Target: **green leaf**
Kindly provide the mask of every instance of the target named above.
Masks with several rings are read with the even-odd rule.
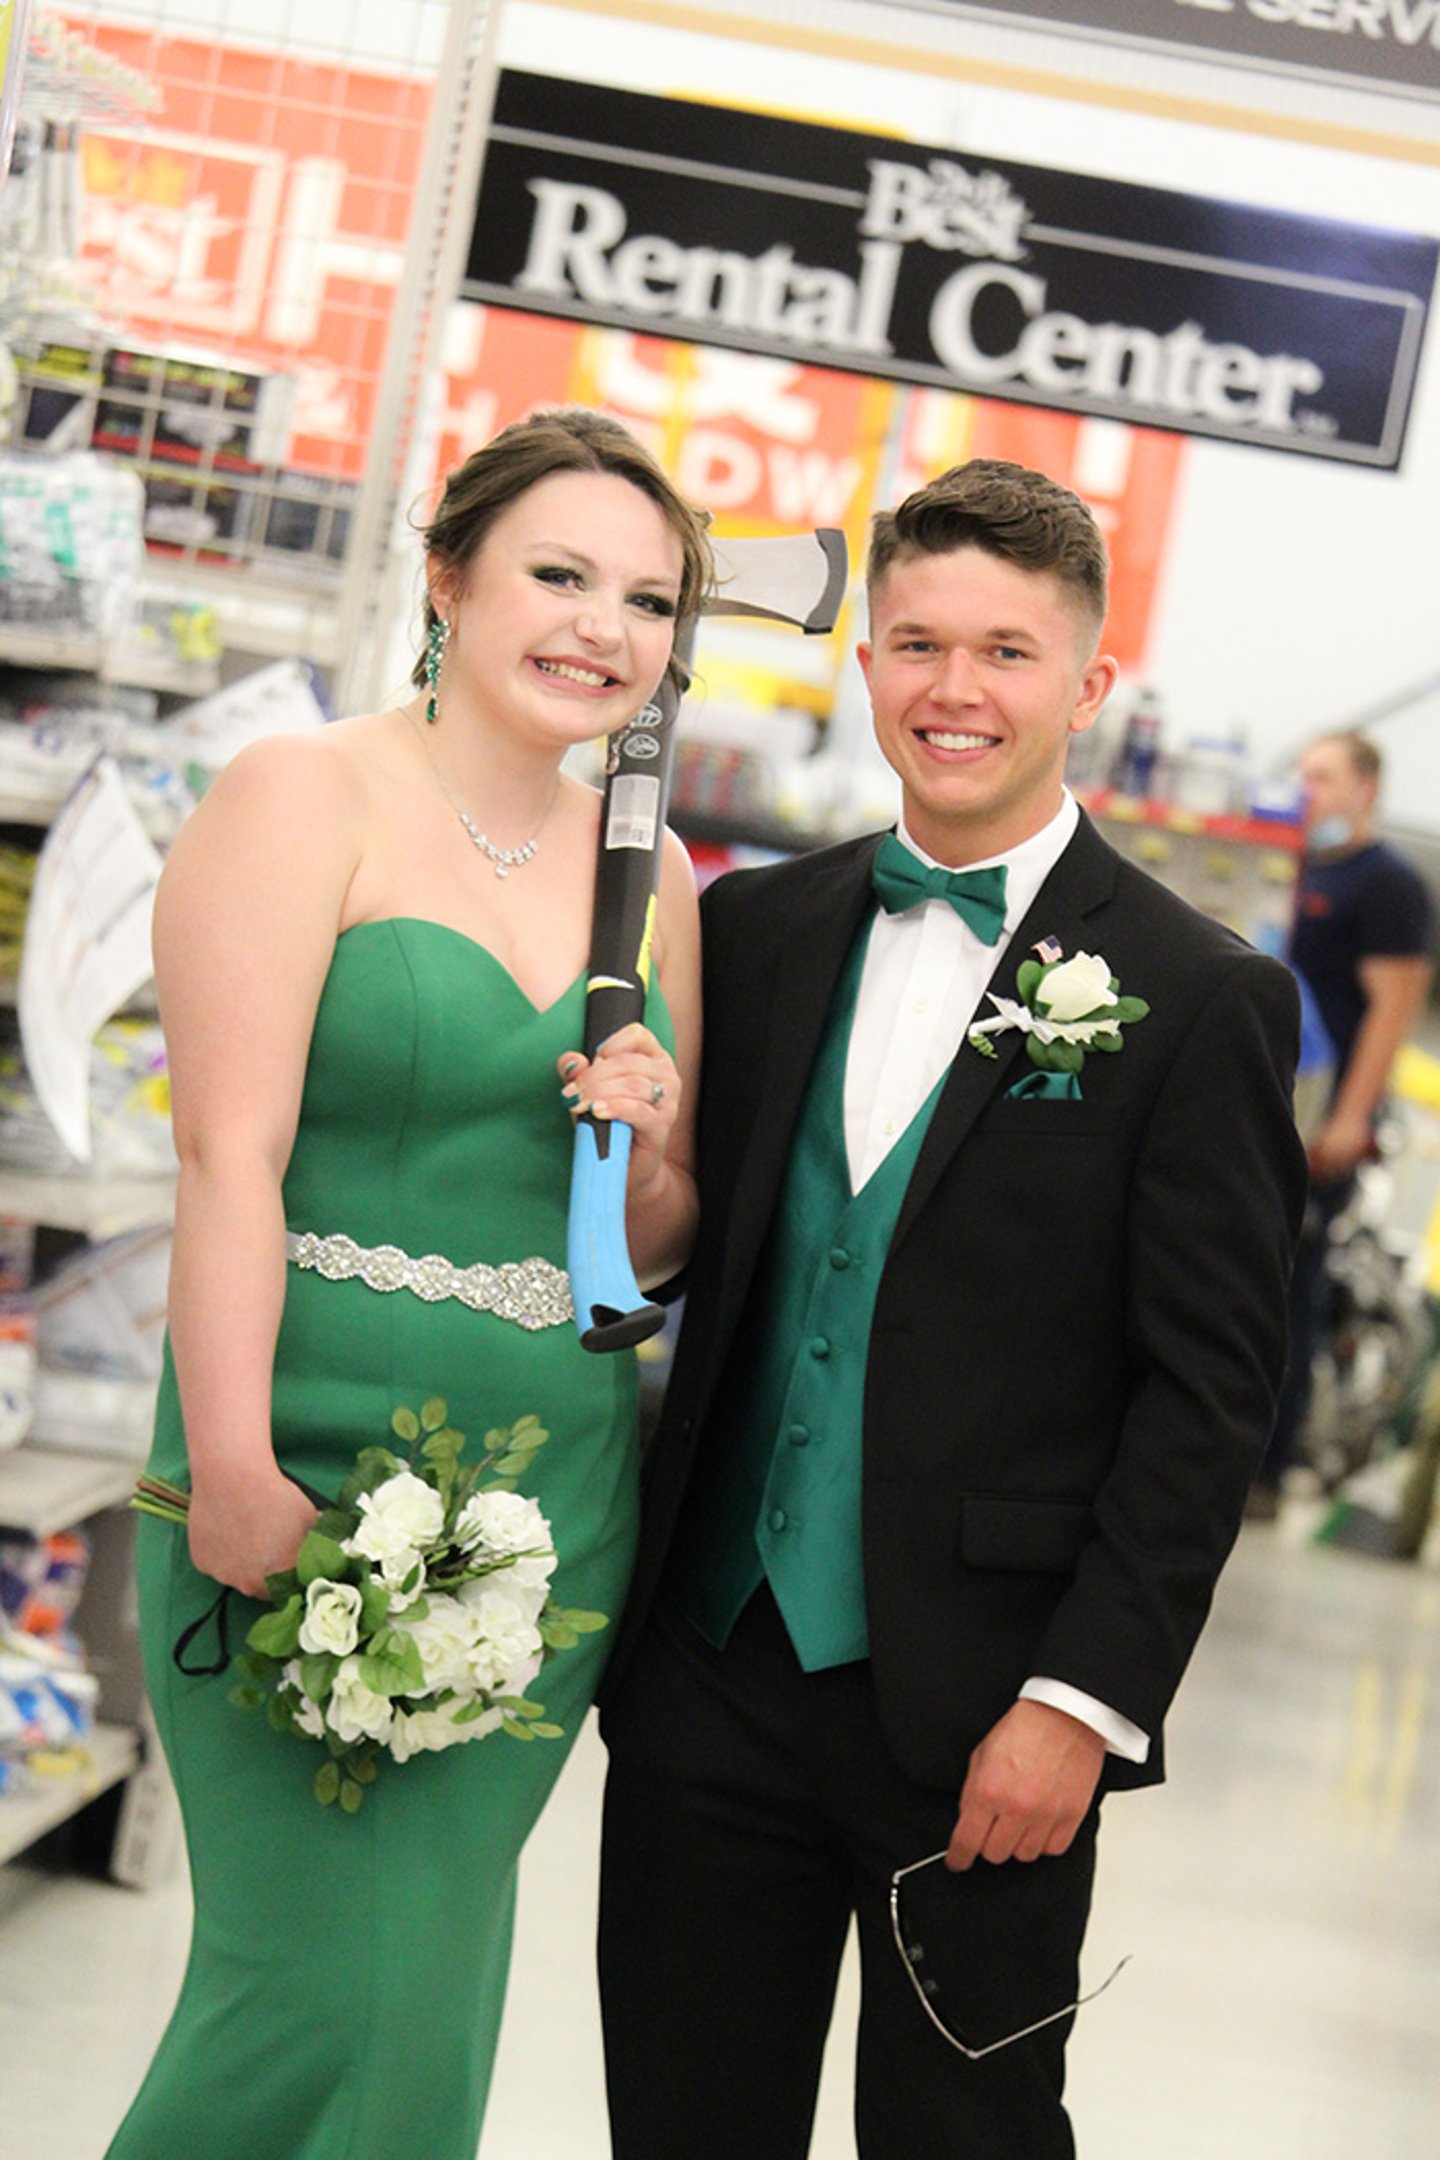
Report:
[[[272,1694],[266,1706],[267,1721],[273,1729],[282,1733],[295,1733],[299,1731],[291,1703],[284,1694]]]
[[[501,1729],[512,1737],[520,1740],[529,1741],[533,1739],[534,1734],[531,1726],[509,1717],[503,1717]]]
[[[341,1506],[337,1503],[322,1510],[311,1527],[311,1531],[339,1543],[353,1532],[358,1518],[358,1510]]]
[[[359,1630],[362,1640],[371,1636],[388,1622],[390,1607],[390,1593],[383,1581],[376,1577],[372,1577],[361,1585],[361,1607],[359,1619]]]
[[[341,1781],[340,1765],[334,1760],[327,1760],[316,1772],[313,1784],[314,1797],[323,1806],[333,1805],[339,1796]]]
[[[245,1639],[248,1647],[269,1657],[282,1661],[292,1656],[298,1647],[300,1622],[303,1609],[303,1601],[297,1592],[288,1599],[282,1610],[262,1615],[251,1627]]]
[[[1117,1034],[1106,1033],[1095,1036],[1088,1047],[1093,1050],[1107,1054],[1114,1054],[1123,1048],[1122,1038]]]
[[[1050,1069],[1061,1072],[1078,1074],[1083,1068],[1085,1051],[1082,1045],[1070,1043],[1056,1042],[1049,1046]]]
[[[1018,969],[1016,979],[1017,994],[1025,1003],[1030,1003],[1047,970],[1044,964],[1033,958],[1023,962]]]
[[[377,1765],[372,1755],[356,1753],[351,1756],[348,1764],[349,1774],[354,1781],[362,1785],[373,1783],[377,1774]]]
[[[397,1695],[421,1691],[424,1686],[424,1669],[418,1648],[412,1640],[390,1630],[377,1635],[369,1653],[361,1657],[359,1668],[361,1680],[374,1692],[391,1698]]]
[[[300,1584],[305,1587],[318,1580],[343,1581],[353,1570],[350,1558],[337,1542],[312,1527],[303,1540],[297,1557],[296,1570]]]
[[[389,1449],[373,1445],[360,1451],[354,1466],[342,1485],[336,1504],[342,1510],[357,1512],[357,1501],[403,1467],[398,1457]]]
[[[419,1438],[420,1424],[414,1412],[408,1408],[401,1406],[393,1411],[390,1421],[391,1429],[397,1436],[408,1444],[412,1444]]]
[[[362,1785],[351,1778],[343,1778],[339,1786],[339,1804],[344,1813],[354,1815],[363,1803],[364,1795]]]
[[[564,1728],[559,1725],[547,1722],[534,1722],[529,1729],[536,1738],[551,1739],[564,1738]]]
[[[252,1683],[239,1683],[229,1690],[228,1700],[231,1704],[244,1711],[253,1711],[262,1707],[266,1699],[264,1693]]]
[[[456,1725],[461,1726],[476,1722],[485,1715],[494,1705],[482,1699],[477,1698],[470,1701],[455,1714],[453,1721]]]
[[[495,1705],[510,1714],[528,1719],[532,1719],[544,1716],[544,1705],[521,1697],[495,1697]]]
[[[581,1634],[600,1632],[609,1625],[609,1617],[602,1612],[579,1609],[566,1609],[557,1612],[555,1616],[562,1619],[570,1628]]]
[[[542,1618],[539,1624],[539,1632],[543,1642],[553,1649],[566,1649],[578,1645],[579,1636],[573,1627],[558,1619]]]
[[[517,1450],[512,1449],[496,1460],[494,1466],[497,1472],[508,1475],[523,1476],[531,1467],[536,1450],[532,1449]]]
[[[298,1573],[293,1569],[270,1575],[266,1577],[267,1595],[272,1605],[279,1608],[301,1588]]]
[[[340,1662],[339,1657],[331,1653],[307,1653],[300,1659],[300,1685],[305,1696],[314,1704],[321,1704],[328,1696]]]
[[[512,1492],[516,1490],[519,1480],[514,1477],[498,1477],[488,1482],[486,1489],[490,1491],[499,1491]]]
[[[422,1406],[420,1413],[420,1422],[425,1431],[432,1434],[438,1431],[446,1425],[448,1416],[448,1405],[444,1398],[436,1396],[427,1400]]]
[[[1127,996],[1119,998],[1115,1008],[1116,1016],[1123,1022],[1127,1023],[1139,1020],[1147,1016],[1150,1010],[1148,1002],[1140,998]]]

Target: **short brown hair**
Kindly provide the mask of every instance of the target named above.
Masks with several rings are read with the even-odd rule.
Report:
[[[554,474],[568,472],[607,474],[623,478],[653,500],[680,542],[683,564],[677,612],[682,616],[696,611],[714,579],[704,513],[688,504],[650,453],[620,422],[589,408],[575,406],[541,410],[508,426],[449,474],[435,516],[421,529],[427,560],[461,580],[499,517],[534,486]],[[427,641],[438,617],[427,592],[423,629]],[[424,646],[410,678],[419,688],[425,684]]]
[[[975,459],[947,471],[907,497],[895,512],[881,512],[874,518],[867,568],[867,586],[872,608],[878,586],[894,564],[972,546],[1027,570],[1049,572],[1080,600],[1098,635],[1107,607],[1108,553],[1091,510],[1078,495],[1033,469],[1005,460]]]
[[[1311,747],[1324,742],[1333,742],[1346,753],[1353,772],[1357,778],[1373,783],[1378,789],[1383,767],[1382,753],[1376,744],[1358,731],[1342,729],[1317,737]]]

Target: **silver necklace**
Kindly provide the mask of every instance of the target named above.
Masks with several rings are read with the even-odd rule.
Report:
[[[455,799],[447,786],[428,742],[422,732],[420,740],[439,792],[476,848],[492,864],[496,878],[504,879],[512,869],[522,868],[532,860],[538,851],[540,834],[558,792],[559,779],[534,834],[518,848],[501,848],[491,841],[469,814]],[[405,716],[410,719],[419,734],[419,725],[408,712]]]

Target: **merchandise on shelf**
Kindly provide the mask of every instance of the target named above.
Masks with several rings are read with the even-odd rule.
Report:
[[[15,632],[38,634],[61,655],[66,641],[93,646],[97,654],[127,630],[136,610],[143,559],[143,494],[136,474],[89,452],[51,458],[0,454],[0,654]]]
[[[287,465],[295,391],[294,377],[228,361],[224,354],[185,347],[155,351],[108,339],[78,316],[67,331],[58,321],[50,335],[17,336],[13,348],[17,379],[15,439],[45,453],[91,449],[123,462],[143,486],[143,531],[152,552],[194,555],[214,562],[305,563],[322,582],[332,583],[344,559],[356,487]]]
[[[90,1559],[90,1543],[80,1531],[67,1531],[40,1538],[0,1536],[0,1795],[23,1786],[26,1773],[75,1768],[74,1751],[88,1739],[93,1726],[99,1684],[84,1668],[84,1651],[70,1626],[85,1585]]]
[[[25,1173],[78,1180],[167,1178],[175,1172],[175,1158],[170,1125],[169,1079],[163,1038],[158,1022],[134,1018],[113,1019],[96,1033],[90,1065],[91,1162],[82,1172],[46,1116],[25,1069],[14,1015],[0,1015],[0,1165]]]
[[[160,1226],[86,1246],[71,1256],[35,1292],[36,1379],[33,1439],[39,1445],[138,1458],[144,1455],[152,1426],[163,1344],[171,1237],[170,1228]]]
[[[152,838],[170,840],[194,805],[181,751],[168,734],[168,724],[155,721],[157,702],[154,693],[98,683],[93,677],[15,670],[0,675],[0,804],[8,821],[47,824],[101,751],[114,756],[133,802]],[[18,862],[8,871],[0,858],[0,972],[15,973],[16,957],[3,949],[23,924],[23,911],[10,891],[23,875]],[[0,658],[5,648],[0,630]]]
[[[17,1445],[27,1437],[33,1422],[37,1352],[34,1304],[31,1290],[35,1227],[26,1221],[0,1215],[0,1452]]]

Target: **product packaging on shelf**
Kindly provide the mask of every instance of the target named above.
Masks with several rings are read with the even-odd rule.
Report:
[[[36,1353],[34,1440],[40,1446],[140,1459],[145,1454],[151,1432],[162,1354],[171,1239],[169,1226],[158,1226],[84,1247],[67,1259],[35,1292]]]
[[[0,1216],[0,1452],[19,1444],[30,1432],[34,1411],[36,1358],[36,1326],[32,1290],[34,1226],[26,1221]]]
[[[123,635],[135,613],[143,557],[143,492],[135,472],[86,451],[58,458],[0,454],[0,643],[21,633],[39,633],[52,650],[69,640],[100,649]]]

